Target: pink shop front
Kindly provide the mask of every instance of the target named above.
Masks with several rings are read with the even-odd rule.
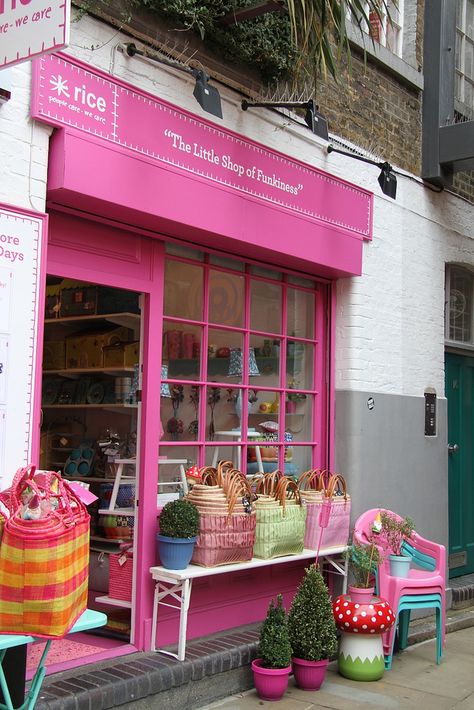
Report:
[[[332,467],[334,443],[333,384],[335,279],[361,273],[363,241],[372,238],[372,194],[180,109],[65,55],[50,55],[35,61],[32,106],[34,119],[55,126],[50,145],[47,205],[49,224],[42,365],[43,381],[40,457],[42,468],[61,469],[66,477],[87,481],[100,500],[92,512],[90,605],[110,615],[110,635],[140,650],[150,650],[154,586],[148,569],[156,563],[157,508],[181,493],[184,471],[229,457],[247,474],[278,469],[295,476],[312,467]],[[299,561],[209,577],[195,581],[186,636],[193,638],[262,619],[270,598],[279,592],[290,599],[306,563]],[[133,550],[133,573],[126,582],[108,586],[124,542]],[[161,647],[177,639],[177,611],[160,610],[157,640]],[[120,459],[122,483],[112,494]]]

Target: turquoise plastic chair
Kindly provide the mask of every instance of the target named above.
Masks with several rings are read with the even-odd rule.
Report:
[[[26,695],[24,702],[15,708],[12,703],[10,692],[2,665],[7,650],[13,647],[34,642],[36,637],[29,635],[0,634],[0,687],[2,691],[5,703],[0,703],[0,710],[33,710],[35,706],[46,672],[45,662],[53,639],[48,639],[31,682],[30,688]],[[88,609],[82,614],[68,633],[81,632],[102,626],[107,623],[107,617],[104,613]]]
[[[401,597],[399,602],[395,624],[395,628],[398,622],[398,638],[399,650],[404,650],[408,644],[408,633],[411,611],[415,609],[424,608],[434,608],[436,611],[436,661],[439,666],[443,654],[442,609],[443,602],[441,594],[434,594],[420,595],[405,595]],[[392,667],[393,651],[395,637],[395,633],[392,638],[392,646],[388,654],[385,655],[385,667],[388,671]]]

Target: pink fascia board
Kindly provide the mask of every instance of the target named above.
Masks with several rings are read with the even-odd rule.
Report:
[[[219,249],[235,254],[330,277],[361,275],[363,237],[352,231],[307,217],[258,198],[238,192],[221,184],[158,162],[71,129],[60,129],[51,139],[48,199],[50,206],[65,205],[159,233],[189,240],[203,247]]]

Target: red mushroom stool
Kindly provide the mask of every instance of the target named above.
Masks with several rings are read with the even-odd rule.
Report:
[[[385,668],[382,635],[390,628],[395,621],[394,612],[387,601],[378,597],[373,597],[368,603],[354,603],[349,595],[341,595],[333,602],[333,613],[337,627],[341,632],[338,661],[339,673],[349,679],[361,681],[374,681],[382,678]]]

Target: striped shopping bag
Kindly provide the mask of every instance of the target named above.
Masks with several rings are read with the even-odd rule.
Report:
[[[0,632],[48,637],[60,637],[67,633],[87,607],[90,517],[84,505],[57,472],[35,472],[34,467],[18,470],[10,490],[10,517],[6,519],[0,550]],[[38,496],[45,516],[35,520],[23,518],[25,502],[32,494]]]

